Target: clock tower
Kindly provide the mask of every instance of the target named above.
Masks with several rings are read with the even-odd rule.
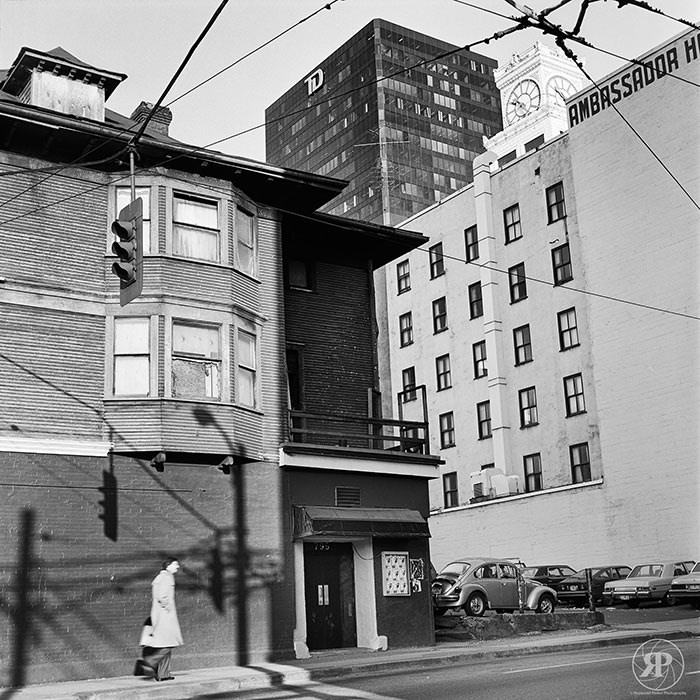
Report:
[[[497,154],[500,165],[520,156],[565,131],[567,127],[565,100],[583,87],[583,79],[576,65],[557,50],[537,42],[523,54],[514,54],[509,62],[494,72],[496,85],[501,92],[504,129],[490,139],[484,139],[485,148]]]

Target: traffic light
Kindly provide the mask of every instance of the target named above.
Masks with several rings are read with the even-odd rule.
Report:
[[[103,486],[97,489],[103,494],[103,498],[99,503],[102,509],[98,517],[104,521],[104,535],[108,538],[116,542],[118,535],[118,512],[117,489],[117,481],[116,476],[112,473],[107,471],[103,471]]]
[[[112,271],[120,279],[120,305],[123,306],[140,295],[142,290],[143,276],[143,236],[142,199],[136,199],[120,211],[117,220],[112,223],[111,230],[120,239],[112,244],[112,252],[120,259],[112,264]]]

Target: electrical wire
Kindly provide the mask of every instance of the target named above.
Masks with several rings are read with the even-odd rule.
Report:
[[[518,279],[524,279],[533,283],[544,284],[551,288],[562,289],[615,302],[684,318],[700,321],[700,316],[695,315],[642,303],[607,294],[600,293],[585,289],[569,286],[565,284],[556,285],[551,281],[529,276],[519,276]],[[484,263],[480,263],[442,253],[442,258],[452,260],[506,275],[510,275],[510,271]],[[277,207],[278,211],[303,219],[316,220],[313,216],[307,215]],[[334,226],[348,230],[355,230],[349,223],[346,227],[335,221]],[[429,250],[419,246],[414,249],[429,254]],[[418,214],[414,218],[424,215],[428,210]]]
[[[618,4],[618,9],[622,9],[626,5],[632,5],[649,11],[653,13],[658,14],[683,25],[700,30],[700,25],[697,24],[685,19],[672,16],[657,8],[653,7],[647,2],[643,0],[616,0]]]
[[[0,177],[24,173],[43,172],[51,172],[50,176],[32,185],[11,198],[0,203],[0,209],[6,204],[18,198],[27,192],[42,184],[52,177],[59,175],[61,171],[73,167],[90,167],[102,164],[118,157],[127,151],[127,147],[110,158],[97,161],[87,162],[76,160],[72,162],[58,166],[52,166],[44,168],[18,168],[10,172],[0,173]],[[297,26],[308,20],[325,9],[330,9],[338,0],[333,0],[308,15],[251,51],[174,99],[165,106],[168,107],[224,72],[270,44],[290,31]],[[134,124],[121,130],[118,134],[101,143],[83,155],[83,157],[96,151],[127,133],[132,133],[139,125]]]
[[[504,29],[476,42],[444,52],[436,56],[423,60],[385,76],[380,76],[375,80],[339,94],[323,98],[333,100],[342,98],[385,80],[461,51],[468,50],[472,47],[482,44],[487,44],[493,40],[497,40],[511,33],[527,28],[528,24]],[[155,167],[170,166],[179,159],[191,156],[227,141],[285,119],[296,114],[302,114],[317,108],[315,104],[285,114],[285,115],[254,126],[219,139],[203,146],[193,147],[185,153],[172,157],[166,158],[155,164],[137,171],[137,173],[143,172]],[[0,227],[32,215],[38,212],[91,192],[102,187],[108,187],[128,178],[129,173],[113,180],[49,203],[0,222]]]
[[[233,62],[210,76],[185,92],[175,98],[166,105],[168,107],[225,72],[272,43],[303,23],[307,21],[324,10],[330,10],[334,4],[341,0],[332,0],[313,12],[299,20],[273,37],[237,59]]]

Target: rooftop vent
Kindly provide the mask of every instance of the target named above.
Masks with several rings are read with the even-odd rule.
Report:
[[[335,487],[335,505],[339,507],[358,507],[361,505],[360,500],[360,490],[358,487],[340,486]]]

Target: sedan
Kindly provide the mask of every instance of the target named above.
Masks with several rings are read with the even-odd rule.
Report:
[[[697,562],[688,574],[674,578],[671,584],[668,595],[671,600],[678,603],[691,603],[696,609],[700,609],[700,562]]]
[[[523,575],[527,577],[535,580],[558,591],[561,582],[566,578],[575,574],[575,570],[569,566],[565,565],[541,565],[539,566],[530,566],[523,569]]]
[[[675,577],[682,576],[688,573],[692,567],[694,562],[680,561],[655,561],[650,563],[645,563],[634,567],[629,576],[625,579],[606,583],[603,591],[603,599],[605,603],[625,602],[631,608],[637,607],[641,601],[660,601],[666,603],[670,602],[668,595],[672,581]]]
[[[562,580],[559,586],[558,599],[563,603],[576,606],[586,606],[588,601],[588,594],[585,568],[575,574]],[[631,570],[629,566],[614,565],[601,567],[591,567],[591,589],[594,602],[602,601],[603,590],[605,583],[626,578],[630,574]]]
[[[463,609],[469,615],[482,616],[488,608],[498,612],[519,609],[521,600],[525,608],[543,613],[552,613],[556,603],[556,593],[553,589],[523,577],[516,566],[509,560],[466,557],[448,564],[438,574],[431,587],[435,613],[439,615],[450,609]]]

